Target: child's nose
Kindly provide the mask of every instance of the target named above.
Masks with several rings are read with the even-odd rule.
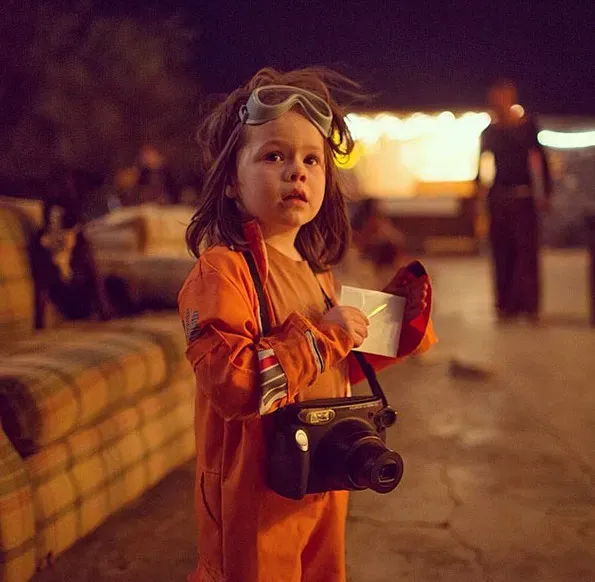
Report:
[[[295,182],[300,181],[302,182],[306,180],[305,164],[299,162],[295,162],[288,168],[287,177],[288,181]]]

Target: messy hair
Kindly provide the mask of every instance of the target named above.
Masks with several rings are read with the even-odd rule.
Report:
[[[244,137],[244,128],[239,119],[240,107],[246,103],[253,90],[264,85],[288,85],[308,90],[324,99],[329,105],[333,114],[331,137],[325,140],[325,192],[321,209],[313,220],[301,227],[296,239],[296,248],[315,270],[322,271],[339,262],[344,256],[350,240],[350,227],[343,188],[334,159],[349,155],[353,149],[353,140],[345,121],[345,112],[335,99],[332,93],[338,93],[350,97],[359,97],[358,87],[354,82],[336,72],[325,68],[311,67],[283,73],[271,68],[264,68],[257,72],[248,83],[237,89],[217,104],[203,120],[197,132],[197,138],[200,148],[200,163],[203,180],[200,196],[200,204],[193,216],[186,232],[186,241],[189,249],[197,258],[203,245],[207,247],[217,244],[223,244],[244,250],[247,245],[242,228],[242,217],[234,200],[225,195],[225,191],[235,177],[238,152],[242,146]]]

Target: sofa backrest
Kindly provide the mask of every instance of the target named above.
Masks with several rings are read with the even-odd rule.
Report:
[[[0,349],[16,338],[27,337],[33,333],[35,326],[35,294],[29,255],[29,240],[34,228],[38,212],[34,202],[20,204],[9,198],[0,197]],[[41,216],[41,207],[38,202],[39,208],[39,216]]]
[[[185,257],[189,256],[185,240],[186,227],[190,222],[195,208],[183,205],[176,205],[164,206],[153,204],[144,204],[136,206],[120,208],[106,215],[92,221],[85,227],[85,233],[98,254],[109,253],[137,253],[149,256],[164,256]]]

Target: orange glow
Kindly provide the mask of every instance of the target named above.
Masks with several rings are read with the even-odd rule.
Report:
[[[490,122],[490,116],[486,113],[470,112],[457,116],[450,111],[432,115],[416,113],[404,118],[385,113],[374,116],[351,114],[346,118],[354,139],[362,146],[356,157],[352,156],[350,167],[360,188],[368,194],[386,197],[409,197],[429,188],[422,188],[422,184],[436,184],[432,191],[447,191],[452,194],[454,184],[470,182],[475,178],[479,162],[479,135]],[[455,187],[459,194],[469,189]]]

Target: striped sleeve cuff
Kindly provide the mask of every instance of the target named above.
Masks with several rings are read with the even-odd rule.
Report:
[[[288,384],[286,376],[273,349],[265,349],[258,352],[259,373],[261,393],[259,411],[260,415],[264,415],[271,411],[274,404],[280,401],[279,406],[286,404],[288,399]]]

